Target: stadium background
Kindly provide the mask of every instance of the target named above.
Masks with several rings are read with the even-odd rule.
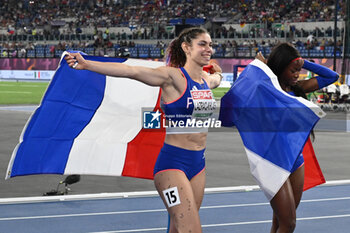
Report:
[[[51,78],[63,51],[68,50],[80,50],[90,55],[105,56],[121,56],[127,53],[133,58],[162,60],[167,45],[182,29],[192,26],[205,27],[211,34],[215,51],[213,57],[222,67],[226,81],[232,83],[234,65],[246,65],[253,59],[257,51],[262,51],[266,57],[277,42],[286,41],[293,43],[304,58],[313,59],[317,62],[335,70],[342,75],[339,83],[349,83],[349,23],[349,1],[341,0],[319,0],[310,2],[303,0],[277,1],[258,1],[244,0],[238,1],[150,0],[146,1],[98,0],[56,1],[52,0],[44,1],[27,0],[18,2],[5,0],[0,2],[0,49],[1,53],[0,66],[0,79],[37,79],[47,80]]]
[[[337,71],[342,76],[338,84],[346,82],[349,86],[350,51],[349,24],[350,1],[315,0],[311,3],[305,0],[276,1],[252,1],[248,0],[236,1],[197,1],[189,0],[159,1],[83,0],[43,1],[27,0],[15,2],[10,0],[2,0],[0,4],[0,81],[18,81],[27,80],[34,81],[43,80],[46,84],[56,69],[62,52],[68,49],[80,50],[90,55],[107,56],[117,56],[128,48],[131,58],[162,60],[164,51],[168,43],[182,28],[195,25],[206,27],[211,34],[216,52],[213,57],[222,67],[227,81],[232,81],[233,65],[247,65],[254,57],[256,52],[260,50],[267,56],[273,45],[280,41],[288,41],[296,45],[304,58],[313,59],[317,62]],[[214,144],[220,144],[214,133],[211,140],[212,151],[221,151],[207,164],[219,164],[221,168],[227,166],[226,171],[239,171],[240,179],[232,179],[232,175],[211,173],[208,177],[208,187],[222,185],[223,180],[231,185],[254,184],[246,167],[246,159],[241,150],[241,142],[227,132],[225,139],[235,142],[235,152],[230,148],[216,148]],[[327,174],[328,179],[348,179],[348,174],[340,173],[342,167],[348,172],[347,163],[342,160],[333,161],[328,155],[334,153],[334,146],[340,152],[338,156],[348,159],[348,143],[337,144],[341,141],[347,142],[346,121],[348,116],[329,111],[329,116],[346,124],[336,136],[330,133],[318,136],[319,140],[320,156],[326,164],[335,165]],[[0,134],[3,159],[2,170],[6,170],[8,159],[30,112],[20,113],[3,111],[0,121],[4,127],[0,130],[5,133]],[[36,177],[40,182],[33,183],[32,177],[22,177],[8,182],[0,181],[1,190],[0,194],[4,196],[22,196],[25,189],[29,195],[38,195],[38,190],[31,190],[43,186],[45,192],[62,177],[45,176],[42,178]],[[84,184],[86,188],[76,189],[78,192],[121,191],[131,183],[143,184],[146,182],[124,179],[87,177]],[[0,103],[2,98],[13,98],[19,94],[14,92],[7,95],[0,95]],[[218,161],[216,156],[224,156],[224,162]],[[144,186],[138,186],[137,190],[145,190]],[[236,158],[242,155],[243,162]],[[147,188],[154,185],[147,182]],[[102,188],[96,188],[97,184]]]

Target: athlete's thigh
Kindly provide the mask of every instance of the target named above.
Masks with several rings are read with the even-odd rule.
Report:
[[[289,180],[290,180],[293,191],[293,193],[295,201],[295,206],[296,208],[299,204],[303,193],[304,181],[304,165],[300,167],[294,172],[290,175]]]
[[[199,209],[201,205],[203,198],[204,194],[204,190],[206,181],[206,175],[205,170],[204,168],[201,172],[191,179],[190,183],[191,183],[192,188],[193,192],[196,202],[197,208]]]
[[[293,190],[290,182],[288,178],[280,189],[270,202],[272,209],[273,207],[274,215],[275,213],[280,222],[281,221],[292,218],[295,218],[296,213],[295,212],[295,202],[293,192]]]
[[[182,171],[178,170],[165,170],[167,171],[160,172],[155,175],[154,180],[155,186],[171,216],[172,217],[180,215],[188,218],[192,218],[192,216],[198,214],[196,202],[193,192],[192,187],[190,182]]]

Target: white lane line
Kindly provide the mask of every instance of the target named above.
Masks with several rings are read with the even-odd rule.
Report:
[[[143,213],[160,212],[164,212],[167,210],[165,209],[155,209],[153,210],[145,210],[125,211],[107,212],[93,213],[89,213],[73,214],[53,215],[36,216],[18,217],[0,218],[0,221],[21,220],[34,219],[54,218],[76,217],[87,216],[94,216],[109,215],[126,214]]]
[[[7,87],[16,87],[20,88],[33,87],[42,87],[44,86],[36,85],[20,85],[6,84],[0,84],[0,86]]]
[[[261,220],[259,221],[254,221],[238,222],[228,223],[216,224],[212,224],[202,225],[202,228],[216,227],[229,226],[245,225],[258,224],[270,223],[273,221],[269,220]],[[122,230],[112,231],[92,232],[89,233],[119,233],[138,232],[152,231],[159,230],[165,230],[168,228],[147,228],[145,229],[138,229]],[[323,216],[307,217],[301,218],[297,218],[297,221],[318,220],[321,219],[344,218],[350,217],[350,214],[346,214],[344,215],[335,215]]]
[[[0,91],[0,93],[13,94],[32,94],[33,92],[19,91]]]
[[[89,216],[113,215],[124,214],[130,214],[145,213],[160,212],[164,212],[167,210],[165,209],[154,209],[152,210],[138,210],[124,211],[104,212],[86,213],[72,214],[52,215],[34,216],[18,217],[14,217],[0,218],[0,222],[1,221],[22,220],[33,219],[56,218],[74,217]],[[269,205],[268,201],[263,203],[256,203],[240,204],[226,205],[208,206],[204,206],[200,208],[202,209],[209,209],[228,208],[243,207],[258,206]],[[346,200],[350,200],[350,197],[340,197],[336,198],[316,199],[305,200],[300,201],[302,202],[314,202],[333,201]]]
[[[0,86],[3,86],[10,87],[8,86],[12,87],[16,85],[12,84],[1,84],[0,82]]]
[[[263,220],[259,221],[255,221],[239,222],[232,223],[214,224],[204,225],[201,227],[210,227],[227,226],[244,225],[253,224],[270,223],[273,221],[269,220]],[[346,214],[342,215],[337,215],[321,216],[309,217],[297,218],[297,221],[317,220],[321,219],[340,218],[345,218],[350,217],[350,214]]]
[[[153,196],[158,196],[157,191],[139,191],[137,192],[129,192],[109,193],[87,194],[74,195],[52,196],[25,197],[5,198],[0,198],[0,204],[7,204],[28,203],[39,202],[60,201],[83,200],[114,198],[142,197]],[[221,187],[211,188],[205,188],[205,194],[213,193],[232,192],[240,192],[255,191],[260,190],[258,185],[246,185],[244,186]],[[328,181],[324,184],[320,185],[319,187],[327,186],[331,186],[344,185],[350,184],[350,179],[346,180],[338,180]],[[7,110],[12,107],[0,107],[0,110]],[[34,109],[38,106],[28,106]],[[23,107],[28,107],[27,105]]]
[[[23,88],[30,87],[44,87],[46,86],[36,85],[20,85],[22,86],[18,86],[22,88],[23,86]]]
[[[345,200],[349,200],[350,198],[350,197],[338,197],[336,198],[330,198],[316,199],[302,200],[300,201],[304,203],[311,202],[317,202],[330,201]]]
[[[157,231],[163,231],[168,229],[166,228],[148,228],[144,229],[138,229],[124,230],[110,231],[94,232],[89,232],[92,233],[121,233],[136,232],[140,232]]]
[[[264,203],[258,203],[240,204],[225,205],[209,206],[204,206],[200,208],[202,209],[206,209],[223,208],[227,208],[242,207],[257,206],[270,205],[270,203],[266,202],[262,202]],[[346,200],[350,200],[350,197],[336,197],[338,198],[333,198],[315,199],[306,200],[302,200],[300,201],[304,203],[313,202],[318,202],[331,201]]]
[[[24,105],[22,106],[0,106],[0,112],[1,110],[12,111],[23,111],[28,112],[28,111],[32,112],[39,106],[33,105]],[[2,201],[3,199],[4,201],[4,198],[0,198],[0,205]]]

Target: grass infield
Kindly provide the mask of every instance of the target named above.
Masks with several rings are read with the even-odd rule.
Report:
[[[49,83],[47,82],[8,82],[4,81],[0,83],[0,105],[16,105],[31,104],[38,105],[40,102],[44,93],[46,90]],[[230,88],[217,88],[212,91],[216,99],[220,99]]]
[[[9,82],[3,81],[5,82],[0,82],[0,105],[12,105],[33,104],[39,104],[44,93],[49,83],[47,82]]]
[[[214,95],[215,99],[221,99],[222,96],[223,98],[224,94],[231,88],[225,87],[220,87],[218,88],[212,90],[212,91]]]

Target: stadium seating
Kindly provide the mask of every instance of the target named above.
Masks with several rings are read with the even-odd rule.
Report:
[[[25,1],[20,4],[15,4],[10,0],[2,0],[0,4],[0,44],[2,48],[2,57],[20,56],[19,50],[26,49],[25,57],[58,57],[66,48],[79,49],[89,54],[114,56],[122,41],[135,41],[135,46],[128,46],[131,57],[140,58],[161,58],[164,54],[165,47],[156,47],[157,41],[164,40],[166,45],[174,38],[177,27],[183,24],[206,27],[213,38],[219,42],[214,47],[216,52],[214,56],[218,58],[229,57],[254,57],[258,49],[266,55],[270,53],[271,47],[279,41],[301,42],[304,46],[298,46],[301,56],[318,57],[333,57],[335,48],[330,44],[320,49],[321,38],[333,41],[334,32],[340,40],[344,32],[342,28],[337,30],[333,29],[334,9],[333,1],[314,1],[311,5],[305,0],[290,0],[281,2],[277,0],[267,1],[200,1],[200,7],[196,7],[192,0],[162,1],[143,1],[139,0],[125,1],[89,1],[87,5],[85,0],[67,0],[58,5],[53,1]],[[345,13],[343,3],[339,7],[339,22],[345,19]],[[315,39],[310,45],[306,45],[308,35],[314,35]],[[342,56],[342,50],[339,45],[335,53],[338,57]],[[255,39],[257,45],[247,44],[246,41]],[[62,48],[57,44],[64,41],[69,45]],[[7,11],[9,6],[15,9],[16,14]],[[55,52],[50,51],[50,46],[55,46]],[[266,40],[275,40],[266,46]],[[236,47],[232,48],[232,41],[237,43]],[[34,43],[34,47],[26,45]]]

